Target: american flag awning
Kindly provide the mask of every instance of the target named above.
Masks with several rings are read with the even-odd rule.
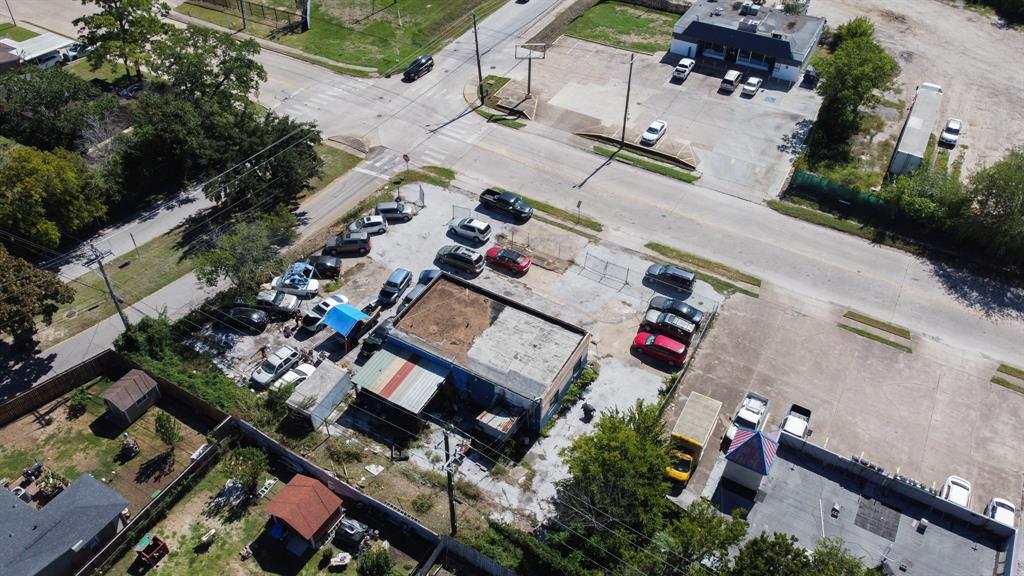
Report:
[[[775,458],[778,448],[778,435],[767,435],[762,432],[744,428],[739,428],[736,432],[726,456],[727,460],[734,462],[752,470],[764,476],[768,475]]]

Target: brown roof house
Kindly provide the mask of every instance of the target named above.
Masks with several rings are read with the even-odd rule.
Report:
[[[113,421],[126,427],[137,419],[149,409],[161,396],[158,383],[146,373],[141,370],[133,369],[112,385],[101,395],[107,406],[107,413]]]
[[[272,517],[273,525],[270,529],[270,535],[283,542],[288,550],[296,555],[301,555],[310,548],[318,548],[330,539],[333,531],[343,518],[343,511],[340,498],[318,480],[297,473],[288,483],[266,506],[266,510]]]

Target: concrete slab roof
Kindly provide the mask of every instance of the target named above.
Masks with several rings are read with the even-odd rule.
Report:
[[[398,316],[393,334],[399,339],[444,358],[477,375],[531,400],[542,397],[587,334],[584,330],[470,283],[448,275],[443,275],[433,282],[419,300]]]
[[[779,447],[776,464],[762,483],[757,497],[745,505],[749,507],[750,534],[779,531],[796,536],[803,547],[810,549],[822,538],[840,538],[848,550],[861,557],[866,566],[873,568],[886,561],[894,573],[925,576],[952,574],[967,576],[991,576],[1004,541],[985,529],[954,519],[920,503],[862,480],[823,466],[820,462],[784,445]],[[918,530],[918,524],[923,517],[930,523],[924,532]]]

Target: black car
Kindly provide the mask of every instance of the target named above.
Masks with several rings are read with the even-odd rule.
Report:
[[[325,279],[337,279],[341,272],[342,267],[340,259],[335,256],[323,255],[308,257],[305,261],[314,268],[314,274],[316,278]]]
[[[103,79],[99,78],[95,78],[91,80],[90,79],[90,83],[101,91],[107,93],[113,92],[115,90],[115,86],[111,83]]]
[[[336,236],[328,239],[322,251],[322,255],[339,256],[354,254],[364,255],[368,254],[371,248],[371,241],[369,235],[364,232],[350,232],[340,236]]]
[[[233,307],[226,310],[221,310],[220,315],[221,322],[234,328],[242,331],[254,333],[262,333],[265,329],[268,323],[268,315],[265,311],[244,307]]]
[[[364,340],[360,349],[359,355],[363,357],[367,357],[373,354],[382,348],[393,326],[394,317],[385,320],[374,329]]]
[[[700,310],[688,305],[682,300],[669,298],[664,296],[654,296],[649,303],[649,309],[657,310],[663,312],[668,312],[682,318],[699,326],[703,319],[704,313]]]
[[[441,275],[443,271],[436,269],[426,269],[421,272],[418,278],[418,284],[423,285],[429,284],[433,279]]]
[[[648,268],[645,275],[645,279],[655,283],[657,283],[686,292],[691,292],[696,278],[695,274],[691,271],[669,265],[654,264]]]
[[[422,55],[412,62],[408,68],[403,72],[403,79],[407,81],[414,81],[432,70],[434,62],[430,55]]]
[[[446,245],[439,250],[436,256],[436,261],[441,264],[475,275],[480,273],[484,269],[485,263],[484,257],[477,252],[467,247],[458,245]]]
[[[128,85],[119,91],[118,95],[123,98],[130,99],[135,99],[144,88],[144,81],[138,80]]]

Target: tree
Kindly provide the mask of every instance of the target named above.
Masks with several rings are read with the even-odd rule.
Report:
[[[74,292],[70,287],[60,281],[55,274],[47,271],[36,269],[27,261],[12,255],[0,244],[0,292],[4,293],[0,301],[0,333],[12,335],[15,349],[28,352],[34,347],[35,319],[38,315],[48,322],[61,304],[67,304],[73,300]]]
[[[811,561],[804,549],[798,545],[795,537],[780,533],[768,534],[762,533],[744,544],[736,556],[733,567],[729,572],[729,576],[806,576],[811,574]]]
[[[88,82],[56,66],[43,71],[28,66],[0,78],[0,132],[26,145],[48,150],[60,147],[67,148],[78,147],[87,128],[94,124],[105,124],[117,108],[116,98],[111,95],[104,95]]]
[[[830,41],[830,45],[833,50],[846,41],[856,38],[865,38],[874,39],[875,27],[868,18],[861,16],[850,20],[839,26],[832,33]]]
[[[64,149],[46,152],[27,147],[16,147],[0,157],[0,227],[19,235],[47,248],[54,248],[59,245],[62,233],[73,233],[90,225],[105,215],[105,207],[101,196],[93,185],[81,157]]]
[[[967,187],[967,194],[975,208],[974,215],[965,221],[966,234],[982,246],[986,247],[988,252],[1002,261],[1018,267],[1024,266],[1024,148],[1018,147],[1010,150],[1004,158],[973,174]]]
[[[717,511],[709,500],[701,498],[692,504],[672,522],[668,530],[680,544],[677,550],[680,556],[697,561],[687,574],[696,575],[720,573],[727,569],[731,549],[737,547],[746,535],[749,523],[742,519],[743,510],[734,511],[731,518],[727,518]]]
[[[144,315],[136,324],[131,324],[127,330],[118,335],[113,344],[115,350],[121,353],[138,357],[145,357],[160,360],[171,357],[174,353],[172,349],[174,341],[171,329],[171,325],[164,314],[160,314],[156,319]]]
[[[226,202],[241,208],[262,204],[269,198],[273,201],[270,205],[293,202],[300,193],[310,189],[310,180],[321,173],[323,162],[315,150],[321,141],[320,133],[312,123],[300,123],[288,117],[267,113],[254,123],[239,124],[233,127],[235,149],[242,158],[256,156],[235,174],[230,174],[227,179],[218,179],[209,183],[204,190],[206,197],[216,202]]]
[[[164,456],[164,464],[167,469],[172,469],[175,461],[175,449],[178,443],[182,440],[182,436],[179,422],[167,413],[162,411],[157,414],[155,421],[155,432],[162,442],[167,445],[167,451]]]
[[[649,537],[663,528],[666,512],[672,504],[664,497],[670,487],[665,477],[665,470],[670,464],[668,444],[657,406],[639,401],[625,413],[614,410],[603,414],[596,424],[594,432],[577,438],[563,455],[571,477],[558,483],[556,508],[558,521],[571,533],[586,534],[586,538],[574,541],[571,536],[566,536],[565,545],[586,550],[587,560],[606,565],[615,563],[614,552],[626,548],[641,534]]]
[[[887,204],[898,207],[902,213],[927,230],[936,231],[951,231],[969,210],[970,201],[963,189],[958,178],[925,166],[908,176],[903,174],[882,188],[879,195]]]
[[[254,58],[260,51],[259,44],[253,39],[238,40],[229,34],[201,27],[189,26],[184,29],[173,28],[161,39],[152,44],[150,69],[169,83],[178,95],[192,101],[223,96],[237,102],[242,102],[258,89],[260,82],[266,80],[266,71]]]
[[[816,576],[868,576],[872,573],[863,565],[860,559],[852,555],[843,545],[842,540],[836,538],[819,540],[814,550],[811,561],[812,568],[810,573]]]
[[[859,24],[845,34],[856,34],[842,41],[831,56],[819,59],[815,64],[820,77],[817,89],[823,100],[812,137],[815,141],[811,148],[834,155],[848,153],[848,140],[860,127],[860,107],[878,102],[877,92],[885,91],[889,87],[897,69],[897,62],[870,36],[862,36],[863,30],[855,31],[863,26]]]
[[[150,42],[166,31],[167,25],[161,20],[170,13],[170,8],[166,3],[155,0],[82,0],[83,5],[94,4],[100,11],[76,18],[72,23],[79,27],[80,41],[96,48],[88,57],[91,68],[95,70],[107,63],[120,63],[124,65],[126,75],[130,74],[133,65],[137,76],[141,77],[141,66],[148,59]]]
[[[272,273],[281,269],[283,264],[278,249],[290,242],[295,236],[295,217],[282,207],[275,212],[252,221],[237,224],[231,232],[219,238],[211,249],[201,252],[195,258],[195,271],[198,278],[209,286],[215,286],[225,277],[243,297],[253,297],[259,285],[268,279]]]
[[[386,549],[379,547],[374,547],[365,552],[358,558],[356,572],[358,576],[392,576],[394,563]]]
[[[265,452],[256,447],[243,447],[233,451],[229,463],[232,477],[240,482],[247,495],[254,493],[261,478],[268,466],[268,460]]]

